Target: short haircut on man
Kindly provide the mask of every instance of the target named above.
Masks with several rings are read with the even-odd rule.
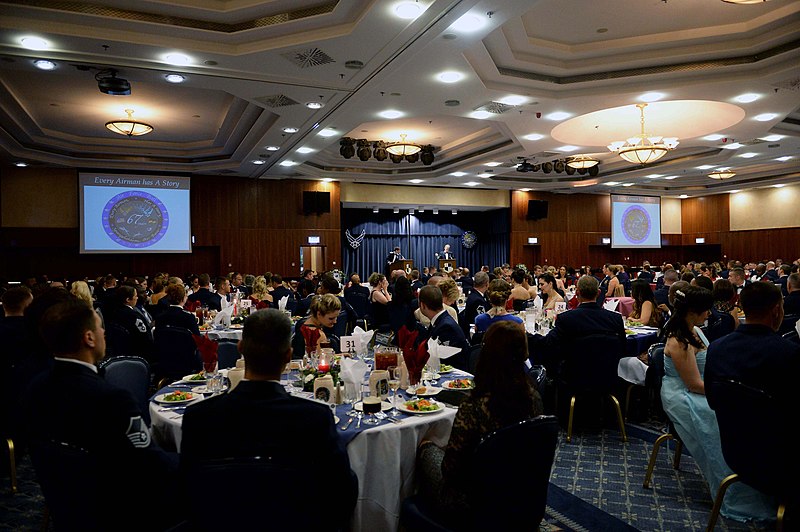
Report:
[[[261,375],[279,373],[285,363],[285,353],[291,349],[291,321],[284,313],[276,309],[262,309],[251,314],[244,323],[240,348],[245,359],[248,368]]]
[[[210,275],[206,273],[205,273],[198,275],[199,286],[204,287],[208,287],[210,284]]]
[[[473,283],[475,287],[488,286],[489,280],[489,276],[485,271],[479,271],[475,274]]]
[[[330,274],[324,274],[321,279],[320,286],[325,293],[337,294],[341,291],[341,287],[338,280]]]
[[[279,274],[273,274],[272,277],[272,283],[278,284],[282,284],[283,280],[281,275]]]
[[[40,322],[40,333],[49,349],[56,355],[76,353],[81,349],[84,333],[89,330],[95,330],[96,324],[96,312],[83,301],[70,294],[69,298],[50,307],[43,315]]]
[[[18,312],[22,310],[25,304],[32,296],[32,292],[28,287],[20,285],[21,286],[16,286],[9,289],[2,295],[2,303],[4,308],[11,312]]]
[[[215,287],[218,291],[229,279],[227,277],[221,276],[216,278]]]
[[[794,290],[800,290],[800,273],[797,272],[790,274],[787,280],[787,287],[791,287]]]
[[[585,300],[591,300],[597,298],[599,287],[599,283],[595,277],[589,275],[585,275],[578,280],[576,290],[580,297]]]
[[[770,282],[756,282],[744,287],[739,295],[739,301],[745,316],[759,318],[767,317],[774,307],[782,302],[782,294],[779,287]]]
[[[443,309],[442,293],[437,286],[427,285],[420,289],[419,294],[419,299],[420,303],[424,303],[430,310],[438,311]]]
[[[168,300],[171,305],[181,305],[186,295],[186,290],[182,284],[171,284],[166,287],[165,292],[166,296]]]
[[[678,280],[679,279],[679,275],[677,271],[673,269],[667,269],[664,273],[664,280],[667,281],[674,282]]]

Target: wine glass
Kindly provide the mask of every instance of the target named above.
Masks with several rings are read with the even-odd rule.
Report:
[[[362,407],[364,414],[368,414],[368,416],[363,422],[372,425],[376,425],[380,423],[380,420],[374,415],[381,411],[381,399],[380,395],[374,395],[370,394],[362,398]]]
[[[396,366],[389,366],[387,369],[389,373],[388,385],[392,392],[391,405],[392,403],[392,409],[389,415],[396,417],[400,415],[400,414],[396,406],[396,399],[398,388],[399,390],[401,375],[401,369]]]

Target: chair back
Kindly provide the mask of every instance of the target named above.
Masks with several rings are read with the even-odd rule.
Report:
[[[708,319],[708,323],[704,330],[704,332],[709,342],[711,342],[728,334],[734,331],[736,327],[735,319],[731,314],[724,313],[712,308],[711,314]]]
[[[526,373],[530,383],[539,393],[543,398],[545,393],[545,388],[547,380],[547,373],[546,368],[542,365],[533,365],[529,368],[526,368]]]
[[[568,342],[559,378],[574,392],[580,391],[591,392],[613,393],[618,381],[618,366],[620,358],[625,355],[625,340],[614,335],[608,334],[592,334]]]
[[[365,293],[353,290],[346,291],[344,296],[347,301],[353,308],[358,319],[364,319],[368,313],[369,303],[369,293]]]
[[[479,343],[474,345],[469,348],[468,357],[468,362],[467,371],[473,375],[475,375],[476,370],[478,361],[481,353],[483,345]]]
[[[800,318],[800,314],[785,314],[784,318],[778,331],[779,334],[784,335],[794,330],[797,322]]]
[[[217,355],[218,357],[218,369],[226,369],[235,367],[237,361],[241,356],[238,350],[237,342],[221,340],[218,343]]]
[[[159,378],[166,377],[172,379],[178,379],[186,375],[200,371],[203,367],[202,360],[198,352],[196,343],[192,334],[188,329],[176,326],[165,325],[154,328],[154,340],[156,351],[156,372]]]
[[[532,525],[527,529],[534,530],[544,517],[548,487],[558,439],[559,427],[556,416],[542,415],[498,430],[484,437],[475,451],[472,489],[469,495],[470,506],[475,510],[476,530],[518,530],[520,522]]]
[[[149,392],[152,378],[149,364],[144,358],[132,356],[130,357],[115,357],[104,359],[99,368],[104,379],[114,386],[128,390],[136,401],[145,420],[150,424],[149,407]]]
[[[105,324],[107,344],[106,351],[108,357],[125,356],[132,356],[130,348],[131,344],[131,339],[129,331],[123,326],[113,321],[107,322]]]
[[[338,337],[346,336],[347,332],[347,326],[349,317],[348,313],[346,309],[342,308],[339,313],[337,320],[333,327],[333,333]]]

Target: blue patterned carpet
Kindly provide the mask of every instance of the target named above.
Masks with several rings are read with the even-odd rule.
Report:
[[[572,443],[566,443],[564,431],[560,436],[551,482],[546,520],[542,525],[542,532],[624,531],[629,530],[672,532],[704,531],[713,501],[691,456],[683,453],[680,470],[673,470],[671,463],[674,447],[662,446],[654,473],[652,490],[641,488],[654,439],[660,434],[658,424],[648,426],[628,424],[629,440],[626,445],[615,428],[606,428],[574,434]],[[0,475],[0,530],[30,532],[42,530],[44,502],[28,458],[23,456],[18,468],[19,493],[9,495],[8,475]],[[775,527],[762,528],[719,518],[716,531],[762,532]]]

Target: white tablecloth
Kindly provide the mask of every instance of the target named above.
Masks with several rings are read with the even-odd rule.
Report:
[[[209,339],[216,340],[225,340],[238,341],[242,339],[242,329],[229,329],[225,328],[227,329],[217,330],[213,329],[208,331],[206,331]]]

